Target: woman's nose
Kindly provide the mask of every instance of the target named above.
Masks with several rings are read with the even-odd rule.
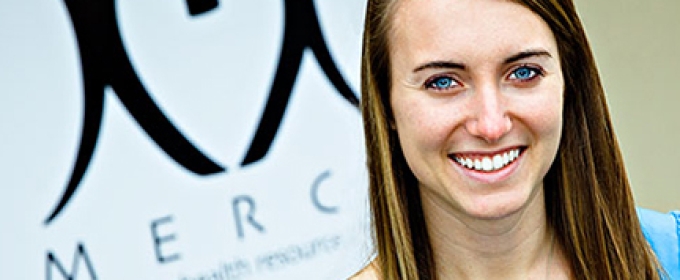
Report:
[[[504,100],[500,91],[497,87],[488,87],[483,90],[478,91],[472,101],[471,108],[473,112],[470,118],[466,123],[466,127],[469,133],[475,136],[483,139],[487,142],[492,143],[498,141],[512,129],[512,122],[508,114]]]

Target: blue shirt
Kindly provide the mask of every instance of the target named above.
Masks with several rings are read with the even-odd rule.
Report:
[[[665,214],[645,209],[638,208],[638,213],[644,235],[656,254],[658,259],[670,278],[668,279],[676,279],[680,280],[680,211],[676,211]]]

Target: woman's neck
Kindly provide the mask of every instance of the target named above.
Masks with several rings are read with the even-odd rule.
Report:
[[[464,214],[430,193],[421,192],[423,207],[439,279],[545,279],[550,269],[552,255],[555,253],[552,248],[555,241],[553,231],[548,227],[543,194],[542,189],[532,196],[528,202],[520,210],[499,218],[489,219],[480,219]]]

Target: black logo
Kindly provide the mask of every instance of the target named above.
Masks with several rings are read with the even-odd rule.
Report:
[[[45,221],[47,226],[61,213],[72,198],[89,166],[96,147],[102,121],[105,89],[111,87],[127,111],[153,141],[175,162],[189,171],[199,175],[207,175],[226,172],[226,168],[213,160],[189,141],[166,116],[142,83],[125,49],[116,17],[116,0],[64,0],[75,32],[78,45],[83,80],[84,112],[79,148],[70,178],[60,199]],[[285,30],[278,65],[265,108],[256,131],[241,166],[245,166],[261,160],[266,156],[277,133],[284,115],[297,77],[304,52],[308,49],[313,53],[328,79],[345,100],[357,108],[359,101],[342,76],[334,62],[326,44],[318,20],[313,0],[284,0]],[[190,16],[200,16],[218,8],[219,0],[185,0]]]

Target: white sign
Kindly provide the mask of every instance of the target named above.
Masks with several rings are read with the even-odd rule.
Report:
[[[361,119],[358,107],[360,51],[365,1],[260,0],[238,1],[214,0],[63,0],[59,1],[0,0],[0,168],[3,180],[0,186],[0,279],[175,279],[179,280],[236,279],[344,279],[360,268],[370,255],[366,172]]]

